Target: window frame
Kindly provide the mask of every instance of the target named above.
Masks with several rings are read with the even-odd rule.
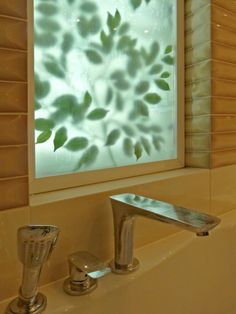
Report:
[[[35,173],[35,137],[34,132],[35,128],[34,115],[35,114],[34,107],[34,9],[33,0],[28,2],[28,141],[29,147],[28,151],[29,171],[29,194],[31,195],[53,191],[71,188],[110,181],[120,179],[131,178],[166,171],[183,168],[185,164],[184,155],[185,150],[184,125],[184,44],[184,0],[177,0],[177,46],[176,50],[177,54],[176,58],[177,62],[177,121],[177,157],[176,159],[132,165],[96,170],[86,171],[79,173],[73,173],[40,178],[36,178]]]

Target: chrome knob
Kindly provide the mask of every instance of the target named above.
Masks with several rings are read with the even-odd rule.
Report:
[[[59,231],[58,227],[49,225],[28,225],[30,226],[25,226],[18,229],[17,239],[18,249],[18,256],[23,266],[23,277],[21,286],[19,290],[19,296],[10,303],[6,311],[7,314],[38,314],[45,310],[46,306],[46,297],[42,294],[37,292],[39,279],[41,271],[43,265],[49,258],[56,243],[58,237]]]

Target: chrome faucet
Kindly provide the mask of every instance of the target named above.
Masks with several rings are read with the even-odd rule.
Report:
[[[90,253],[86,251],[79,251],[68,256],[69,272],[69,277],[64,281],[63,288],[66,293],[70,295],[77,296],[87,294],[93,291],[97,286],[97,278],[102,277],[107,274],[111,271],[107,266],[107,265],[100,261],[97,257]]]
[[[59,230],[56,226],[46,225],[28,225],[18,229],[17,239],[18,249],[18,255],[20,260],[23,265],[23,277],[21,286],[19,290],[19,296],[9,304],[6,310],[6,314],[35,314],[42,313],[46,307],[46,297],[42,294],[38,292],[38,283],[41,271],[43,265],[49,258],[58,238]]]
[[[203,213],[180,207],[164,202],[132,194],[118,194],[110,197],[113,211],[115,246],[115,257],[111,264],[112,271],[120,274],[132,272],[137,269],[139,264],[138,260],[133,255],[133,237],[135,216],[142,216],[162,222],[172,224],[193,232],[200,236],[207,236],[210,230],[214,228],[220,222],[219,218]]]

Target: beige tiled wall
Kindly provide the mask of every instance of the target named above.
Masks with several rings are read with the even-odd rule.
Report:
[[[233,164],[236,164],[236,22],[236,1],[214,0],[212,2],[212,80],[213,84],[212,89],[212,155],[211,164],[212,168]]]
[[[188,0],[186,8],[186,106],[186,162],[188,166],[212,168],[236,164],[236,50],[236,6],[235,1],[215,0],[198,1]]]
[[[0,40],[0,131],[0,193],[1,197],[0,206],[0,210],[23,206],[28,204],[28,182],[27,177],[28,173],[27,164],[27,19],[26,0],[17,1],[13,0],[0,0],[0,29],[1,33]]]
[[[188,0],[186,2],[186,17],[185,30],[186,34],[185,41],[185,50],[186,54],[185,58],[186,64],[186,70],[185,74],[186,80],[186,161],[187,166],[201,167],[210,168],[211,136],[211,23],[211,0],[202,1]]]

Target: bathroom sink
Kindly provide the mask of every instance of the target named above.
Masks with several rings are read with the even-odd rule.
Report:
[[[78,297],[66,295],[63,291],[62,286],[63,281],[59,281],[50,285],[41,288],[41,292],[47,296],[48,304],[45,314],[61,314],[65,313],[72,314],[156,314],[236,314],[236,300],[235,296],[236,290],[236,212],[225,215],[221,225],[214,230],[209,237],[197,237],[193,234],[184,231],[165,239],[146,246],[136,251],[136,256],[140,261],[140,269],[128,275],[120,275],[112,273],[98,280],[98,288],[90,294]],[[2,314],[7,302],[0,305],[0,311]]]

